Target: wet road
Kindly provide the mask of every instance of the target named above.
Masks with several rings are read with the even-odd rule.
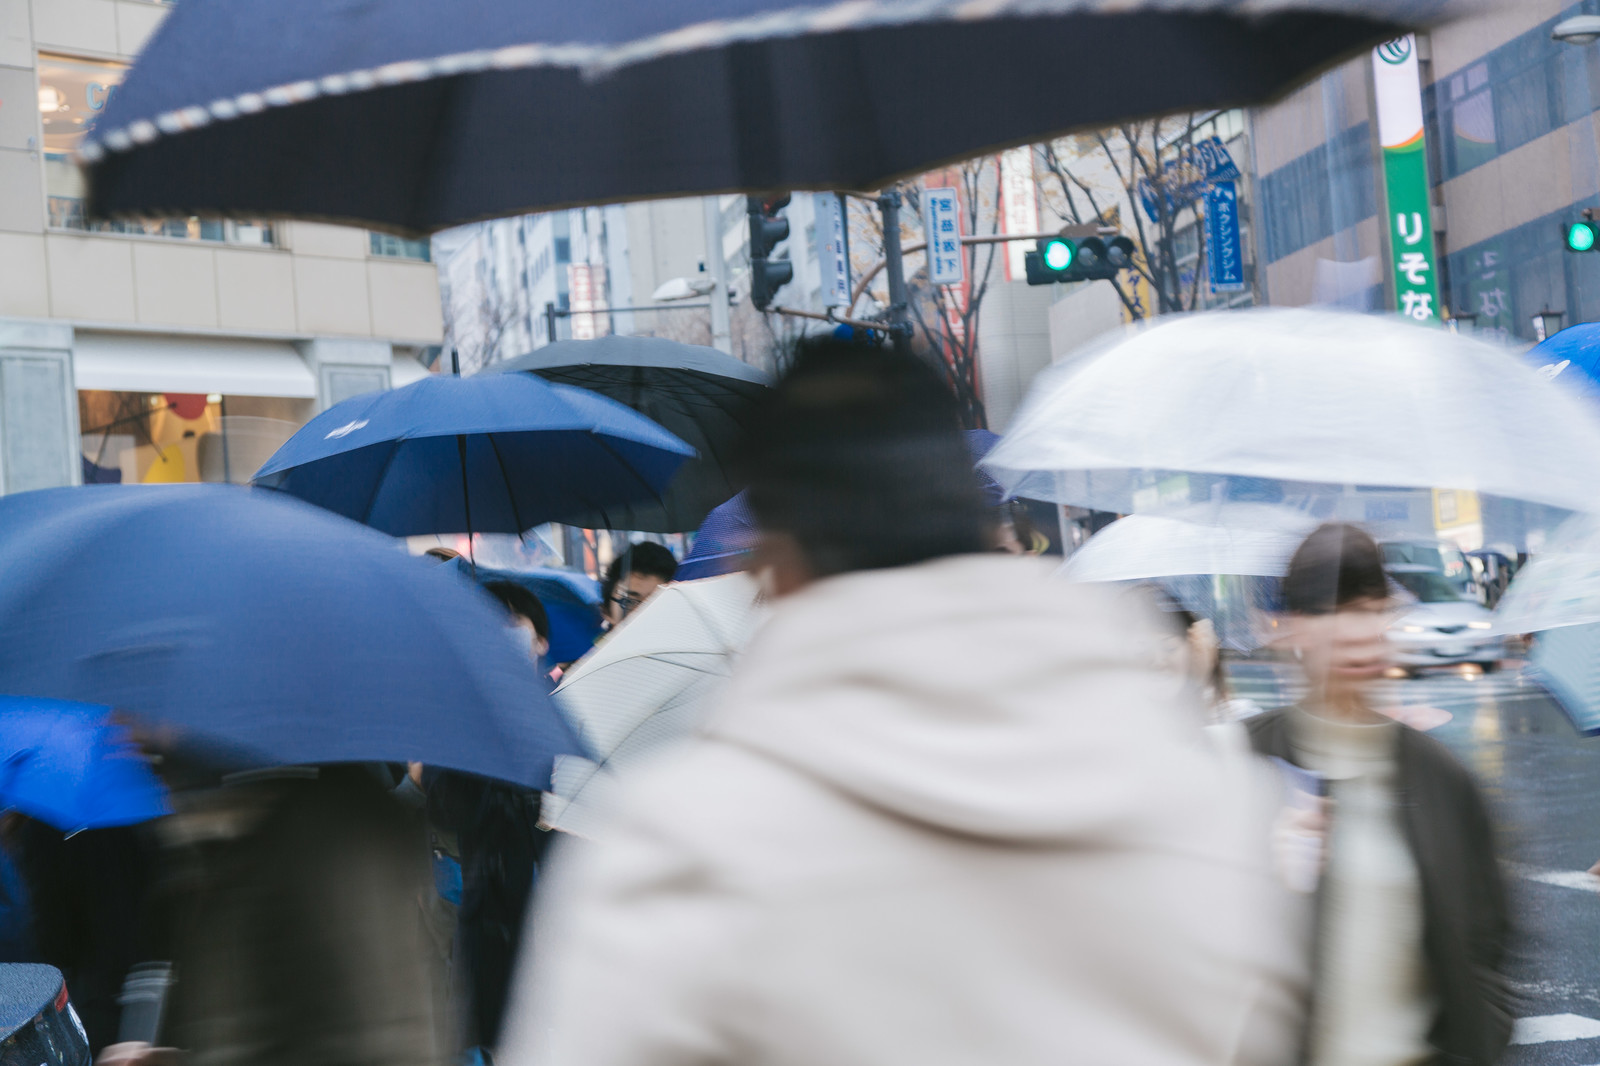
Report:
[[[1478,777],[1495,811],[1518,928],[1511,969],[1520,1020],[1514,1045],[1503,1061],[1508,1066],[1593,1066],[1600,1063],[1600,879],[1584,872],[1600,857],[1600,738],[1580,738],[1557,707],[1511,669],[1477,678],[1438,676],[1381,683],[1417,725],[1437,723],[1429,732],[1451,746]],[[1295,697],[1295,685],[1286,674],[1263,665],[1243,664],[1231,675],[1236,694],[1272,707]]]

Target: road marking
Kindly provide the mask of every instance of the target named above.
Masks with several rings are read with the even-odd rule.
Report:
[[[1569,1013],[1529,1017],[1516,1020],[1510,1042],[1521,1045],[1561,1041],[1568,1041],[1600,1037],[1600,1020]]]
[[[1584,871],[1550,870],[1518,863],[1505,863],[1506,869],[1515,876],[1525,879],[1561,887],[1600,893],[1600,878]]]

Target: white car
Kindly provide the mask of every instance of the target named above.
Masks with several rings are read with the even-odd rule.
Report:
[[[1473,662],[1488,672],[1507,654],[1503,637],[1494,632],[1494,615],[1436,569],[1420,565],[1392,565],[1386,568],[1391,578],[1416,600],[1390,627],[1389,636],[1397,664],[1411,670],[1434,666],[1449,666]]]

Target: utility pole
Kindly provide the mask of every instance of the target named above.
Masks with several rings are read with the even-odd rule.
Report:
[[[706,249],[706,267],[713,285],[709,301],[712,347],[731,356],[732,350],[726,262],[724,257],[721,200],[720,195],[702,196]]]
[[[884,246],[884,260],[889,302],[887,313],[889,332],[896,350],[903,352],[910,352],[911,329],[908,316],[909,304],[905,282],[900,233],[900,211],[902,199],[899,189],[889,189],[878,195],[877,202],[881,212]]]

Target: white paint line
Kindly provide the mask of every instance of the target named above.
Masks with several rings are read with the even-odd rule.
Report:
[[[1519,1019],[1515,1022],[1510,1043],[1515,1044],[1529,1044],[1586,1039],[1600,1037],[1600,1020],[1569,1013],[1531,1017]]]
[[[1550,870],[1517,863],[1505,863],[1506,869],[1514,875],[1529,880],[1561,887],[1600,893],[1600,876],[1595,876],[1584,871]]]

